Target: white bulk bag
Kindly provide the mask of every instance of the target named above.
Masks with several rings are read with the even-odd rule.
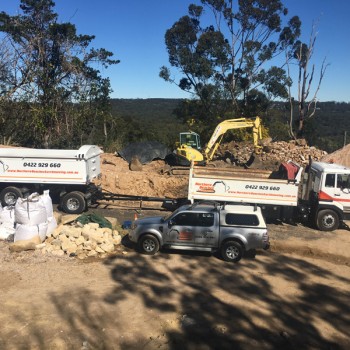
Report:
[[[15,216],[14,206],[4,206],[0,212],[0,222],[12,225],[14,228]]]
[[[0,224],[0,240],[5,240],[9,238],[9,236],[10,236],[15,233],[14,225],[10,223],[4,223]]]
[[[47,221],[47,214],[45,205],[41,197],[36,193],[35,193],[26,198],[18,198],[15,207],[15,222],[19,224],[32,225],[37,225],[43,223]]]
[[[49,194],[49,190],[45,190],[41,196],[40,196],[45,206],[47,215],[47,219],[49,219],[53,217],[53,209],[52,200]]]
[[[56,229],[58,225],[57,226],[57,221],[55,217],[53,216],[50,218],[48,218],[48,224],[47,235],[49,235]]]
[[[46,239],[46,235],[48,226],[48,222],[46,222],[35,225],[17,224],[16,227],[14,238],[14,242],[25,240],[31,240],[34,238],[38,237],[38,239],[42,242]]]

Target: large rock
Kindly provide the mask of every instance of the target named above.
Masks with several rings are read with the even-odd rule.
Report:
[[[132,171],[142,171],[142,165],[137,156],[133,156],[132,159],[129,164],[129,169]]]

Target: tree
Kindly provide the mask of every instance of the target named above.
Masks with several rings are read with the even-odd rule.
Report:
[[[245,115],[248,108],[257,112],[257,108],[252,108],[251,102],[275,98],[288,98],[288,92],[286,87],[291,84],[284,69],[270,64],[274,58],[295,42],[299,35],[301,22],[297,16],[292,17],[286,26],[282,28],[282,19],[289,13],[279,0],[240,0],[237,4],[232,0],[201,0],[202,6],[191,4],[189,8],[189,14],[180,18],[165,34],[165,41],[169,57],[169,64],[182,74],[179,80],[173,78],[169,67],[163,66],[160,71],[160,77],[169,82],[176,84],[182,89],[193,94],[200,102],[201,108],[197,117],[203,120],[207,123],[214,118],[216,124],[218,113],[225,118],[225,114],[238,116]],[[204,27],[200,25],[204,20],[205,9],[209,9],[212,16],[212,24]],[[259,107],[266,106],[266,103],[262,103]]]
[[[29,103],[30,113],[28,120],[28,125],[32,138],[36,143],[47,147],[60,137],[64,127],[66,136],[73,134],[74,117],[77,106],[72,105],[84,100],[95,89],[96,85],[103,83],[99,71],[95,68],[98,64],[107,67],[112,64],[118,64],[118,60],[112,59],[113,54],[105,49],[88,49],[95,36],[77,34],[75,25],[68,23],[58,23],[58,14],[53,11],[55,4],[52,0],[21,0],[20,8],[22,13],[15,16],[10,16],[4,12],[0,12],[0,31],[4,33],[17,58],[15,66],[7,66],[9,77],[17,77],[13,83],[7,84],[2,80],[3,95],[11,96],[12,101],[23,101]]]
[[[303,136],[304,124],[305,120],[312,118],[315,114],[317,106],[317,95],[321,86],[328,65],[325,57],[321,65],[319,79],[312,97],[308,102],[308,100],[313,82],[315,70],[315,64],[312,64],[311,71],[309,71],[309,67],[314,50],[317,36],[315,24],[313,25],[310,37],[309,44],[306,44],[298,41],[295,46],[294,57],[297,61],[298,65],[298,128],[297,133],[298,137]]]

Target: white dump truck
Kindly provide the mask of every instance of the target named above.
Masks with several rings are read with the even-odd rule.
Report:
[[[269,171],[237,168],[210,168],[191,166],[189,178],[188,198],[191,202],[207,200],[225,203],[241,203],[260,206],[266,219],[276,219],[289,220],[301,219],[315,225],[319,230],[328,231],[337,229],[342,221],[350,219],[350,169],[340,165],[318,162],[310,162],[305,171],[297,164],[290,161],[282,164],[279,170],[274,172]]]
[[[91,145],[85,145],[76,150],[46,149],[12,148],[0,148],[0,200],[3,205],[11,205],[15,203],[18,197],[23,197],[33,192],[37,192],[41,193],[45,190],[50,190],[50,196],[58,198],[62,210],[68,213],[82,213],[87,207],[100,193],[100,188],[92,182],[101,177],[100,160],[101,149],[97,146]]]

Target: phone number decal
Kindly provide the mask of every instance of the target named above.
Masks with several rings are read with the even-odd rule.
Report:
[[[271,191],[279,191],[280,189],[280,187],[274,186],[266,186],[258,185],[260,186],[256,185],[247,185],[246,184],[245,189],[257,190],[258,188],[258,190]]]
[[[59,168],[61,167],[61,163],[52,163],[30,162],[24,162],[23,165],[23,167],[40,168]]]

